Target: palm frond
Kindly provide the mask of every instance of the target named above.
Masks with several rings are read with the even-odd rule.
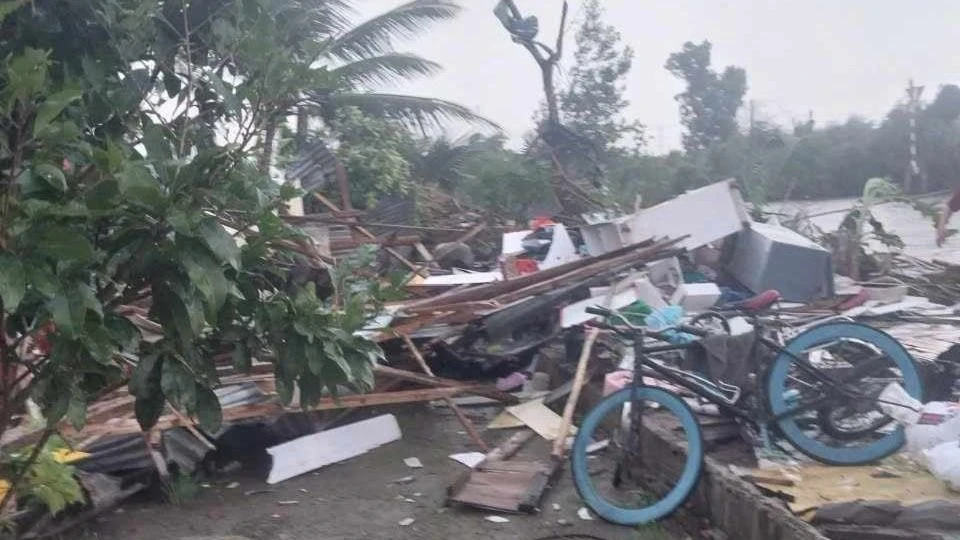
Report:
[[[409,80],[419,77],[434,75],[442,69],[439,64],[413,54],[397,53],[389,53],[378,56],[354,61],[331,70],[330,74],[344,89],[355,90],[363,87]]]
[[[321,39],[326,39],[343,33],[350,25],[350,17],[355,11],[351,4],[348,0],[303,0],[303,4],[309,11],[312,31]]]
[[[428,127],[441,127],[448,121],[458,121],[499,131],[502,129],[494,122],[475,113],[465,106],[444,100],[404,95],[377,93],[345,93],[327,95],[315,104],[325,108],[355,107],[366,114],[377,117],[393,119],[402,123],[409,128],[422,130]]]
[[[343,60],[354,60],[381,54],[392,49],[394,39],[404,39],[413,37],[431,23],[454,18],[461,10],[461,6],[450,0],[414,0],[357,25],[332,40],[327,47],[328,55]]]

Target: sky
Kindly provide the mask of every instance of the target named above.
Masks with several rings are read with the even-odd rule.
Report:
[[[756,117],[790,126],[793,120],[805,120],[810,112],[819,125],[844,120],[853,113],[877,121],[904,95],[909,78],[926,87],[924,98],[932,98],[940,84],[960,82],[960,55],[956,21],[960,20],[960,2],[953,0],[738,0],[732,3],[713,0],[603,0],[607,22],[613,24],[636,53],[625,96],[631,103],[627,115],[646,124],[650,141],[647,149],[656,154],[679,147],[682,130],[675,95],[683,91],[683,84],[662,68],[668,56],[688,41],[712,41],[714,68],[734,64],[746,69],[749,88],[746,99],[755,103]],[[514,142],[532,127],[532,116],[542,99],[538,68],[524,48],[512,42],[491,12],[497,0],[459,0],[465,10],[456,20],[438,24],[418,39],[396,44],[399,51],[416,53],[443,65],[442,74],[387,89],[459,102],[499,124]],[[561,0],[515,0],[524,15],[536,14],[540,21],[540,39],[551,45],[555,38],[561,6]],[[372,15],[403,3],[399,0],[363,0],[356,2],[362,16]],[[570,15],[574,23],[582,15],[581,0],[570,0]],[[574,28],[568,30],[567,67],[572,57]],[[467,128],[457,128],[454,136],[467,132]],[[565,81],[561,71],[557,82]]]

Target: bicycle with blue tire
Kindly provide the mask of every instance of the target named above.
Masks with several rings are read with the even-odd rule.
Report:
[[[829,465],[848,466],[874,462],[895,453],[905,443],[904,431],[878,408],[879,395],[889,383],[898,382],[913,398],[924,399],[920,374],[910,354],[892,336],[869,326],[840,319],[811,326],[784,343],[754,319],[755,338],[750,354],[756,368],[748,388],[735,386],[663,358],[697,346],[710,333],[701,328],[684,325],[657,331],[635,325],[618,311],[595,307],[587,311],[608,321],[597,325],[632,343],[635,355],[631,384],[601,400],[582,420],[571,451],[571,469],[575,485],[585,504],[605,520],[624,525],[638,525],[664,518],[683,504],[694,490],[701,475],[705,451],[701,428],[688,400],[680,392],[692,396],[694,404],[710,403],[745,426],[751,426],[768,445],[778,436],[810,458]],[[675,436],[686,449],[681,467],[651,458],[652,429]],[[612,462],[593,458],[588,450],[593,443],[609,437]],[[678,332],[689,339],[677,341]]]

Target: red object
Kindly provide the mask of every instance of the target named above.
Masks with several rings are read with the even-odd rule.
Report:
[[[538,265],[536,261],[532,259],[517,259],[515,262],[515,267],[517,271],[520,275],[529,274],[539,271]]]
[[[772,306],[781,300],[781,294],[775,290],[768,290],[742,302],[739,307],[745,311],[754,313],[762,311]]]
[[[542,228],[549,227],[555,225],[551,218],[546,216],[539,216],[530,221],[530,229],[536,230]]]
[[[56,330],[55,324],[51,321],[48,321],[44,326],[37,330],[37,331],[33,337],[34,344],[41,354],[47,355],[51,352],[52,348],[47,336]]]

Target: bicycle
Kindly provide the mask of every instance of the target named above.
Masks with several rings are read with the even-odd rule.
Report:
[[[695,488],[701,474],[705,452],[701,428],[689,404],[675,391],[643,383],[648,373],[717,406],[720,410],[756,427],[765,436],[772,429],[803,454],[829,465],[857,465],[873,462],[896,452],[905,442],[902,427],[884,431],[890,419],[876,408],[880,391],[895,378],[912,396],[922,400],[923,391],[920,377],[911,355],[894,339],[880,330],[854,322],[834,321],[810,327],[783,345],[764,335],[762,326],[757,328],[750,355],[757,367],[752,391],[712,379],[692,370],[677,368],[650,356],[692,349],[710,334],[702,329],[684,325],[655,331],[631,324],[628,318],[616,311],[603,308],[589,308],[588,312],[618,323],[598,325],[632,341],[635,352],[633,383],[603,399],[583,418],[571,452],[571,468],[576,488],[587,505],[605,520],[624,525],[638,525],[664,518],[685,502]],[[637,469],[643,466],[642,439],[645,411],[656,408],[660,419],[665,414],[673,415],[686,445],[686,457],[678,479],[662,495],[624,485],[641,479]],[[591,478],[587,448],[597,437],[608,414],[621,411],[629,404],[629,426],[620,441],[612,438],[610,446],[616,452],[610,496]],[[839,438],[824,430],[830,445],[808,435],[809,428],[826,423],[821,416],[841,409],[852,413],[882,415],[883,422],[872,421],[870,429],[845,432]],[[852,352],[853,367],[836,371],[830,364]],[[695,339],[686,343],[646,344],[647,339],[670,342],[679,332]],[[841,340],[852,340],[836,353],[827,351],[827,347]],[[776,354],[771,362],[760,362],[761,347]],[[811,387],[816,395],[804,399],[803,391]]]

